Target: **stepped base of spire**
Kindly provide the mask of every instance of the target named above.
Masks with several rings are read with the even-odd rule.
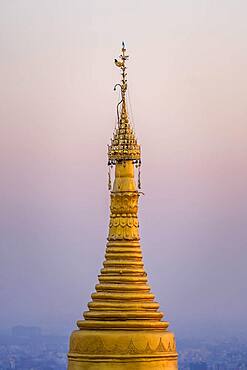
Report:
[[[169,323],[165,321],[159,321],[149,320],[145,319],[147,320],[130,320],[116,321],[112,320],[106,321],[100,320],[102,321],[90,320],[81,320],[77,321],[77,324],[80,329],[105,330],[119,330],[123,329],[132,330],[165,330],[169,325]]]
[[[69,361],[68,366],[68,370],[157,370],[178,370],[177,360],[177,356],[175,340],[173,333],[164,330],[160,331],[154,331],[137,330],[133,331],[125,330],[77,330],[72,333],[70,340],[70,348],[68,356]]]

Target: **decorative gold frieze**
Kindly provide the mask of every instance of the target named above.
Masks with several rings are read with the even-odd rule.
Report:
[[[112,192],[111,195],[111,203],[110,207],[111,213],[112,215],[125,214],[133,214],[137,216],[138,208],[138,202],[139,194],[140,193],[132,191],[134,192]]]
[[[99,335],[94,337],[85,338],[79,342],[76,336],[71,338],[70,347],[70,353],[84,354],[88,354],[95,355],[93,354],[102,355],[131,355],[129,354],[138,355],[158,355],[161,353],[172,353],[176,352],[176,347],[175,342],[173,338],[170,339],[168,343],[164,344],[160,336],[158,344],[153,348],[148,340],[144,341],[141,347],[136,344],[134,339],[130,337],[128,344],[114,344],[110,347],[105,344],[103,339]]]
[[[139,232],[139,223],[137,217],[128,217],[126,214],[126,217],[121,217],[111,216],[110,219],[109,229],[108,240],[138,240],[140,239]]]

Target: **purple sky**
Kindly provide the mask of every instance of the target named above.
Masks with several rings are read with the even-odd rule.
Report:
[[[117,97],[113,90],[114,84],[119,81],[119,73],[112,60],[120,54],[121,40],[125,39],[130,58],[128,65],[129,91],[134,123],[143,154],[142,181],[145,195],[140,202],[141,234],[145,265],[153,291],[177,336],[205,335],[215,330],[215,335],[242,335],[247,329],[246,263],[247,259],[247,125],[247,47],[247,2],[243,0],[134,1],[28,0],[1,0],[0,5],[0,149],[1,180],[0,185],[0,291],[1,301],[0,330],[16,324],[40,325],[48,332],[69,333],[90,299],[104,256],[109,214],[109,194],[107,188],[107,147],[114,127]]]

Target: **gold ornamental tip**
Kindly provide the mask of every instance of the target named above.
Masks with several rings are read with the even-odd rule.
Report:
[[[111,143],[108,147],[108,164],[111,165],[122,162],[127,161],[132,161],[132,162],[140,165],[141,159],[141,150],[140,146],[137,142],[133,128],[130,124],[127,109],[126,99],[127,83],[127,75],[126,70],[127,68],[125,64],[129,57],[126,53],[126,50],[124,42],[122,44],[122,52],[118,59],[114,60],[116,66],[121,69],[121,77],[122,75],[121,83],[115,84],[114,91],[118,86],[121,90],[121,99],[117,106],[117,113],[118,121],[117,126],[113,134],[113,138],[111,139]],[[122,111],[119,115],[119,108]]]

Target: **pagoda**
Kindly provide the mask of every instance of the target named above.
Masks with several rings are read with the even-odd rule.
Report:
[[[140,193],[140,179],[141,149],[137,141],[133,127],[129,120],[126,99],[127,83],[126,62],[128,58],[125,46],[123,42],[120,58],[115,60],[115,64],[121,71],[121,83],[117,84],[114,89],[119,87],[121,92],[121,99],[117,106],[118,121],[108,149],[108,162],[109,168],[115,167],[115,178],[112,186],[109,172],[109,188],[111,192],[110,219],[105,258],[94,293],[91,295],[92,301],[88,303],[88,310],[83,313],[84,319],[77,322],[78,329],[71,334],[68,358],[68,370],[177,370],[177,355],[174,334],[168,331],[168,322],[162,320],[163,314],[159,309],[159,305],[155,300],[155,295],[151,293],[143,263],[139,232],[138,211],[138,201]],[[137,177],[137,186],[134,178]]]

